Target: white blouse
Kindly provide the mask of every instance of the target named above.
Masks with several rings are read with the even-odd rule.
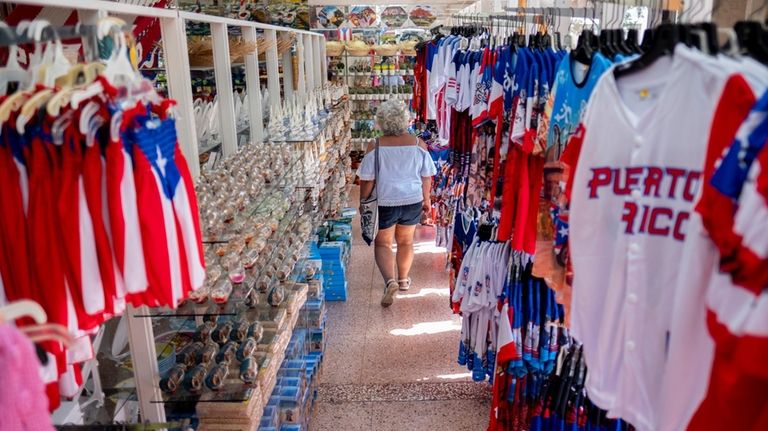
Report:
[[[438,172],[429,153],[418,145],[409,145],[407,146],[380,146],[379,172],[376,188],[379,205],[389,207],[415,204],[423,201],[422,188],[422,177],[432,177]],[[370,181],[375,180],[375,165],[376,149],[365,155],[357,173],[361,180]]]

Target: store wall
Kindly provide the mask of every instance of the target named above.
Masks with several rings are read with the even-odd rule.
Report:
[[[713,20],[720,27],[729,27],[738,21],[748,19],[765,19],[766,10],[764,10],[760,13],[753,13],[763,6],[764,1],[754,0],[720,0],[716,9],[713,14]]]

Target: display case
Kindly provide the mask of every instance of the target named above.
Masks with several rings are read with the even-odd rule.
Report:
[[[327,113],[323,124],[311,117],[317,126],[317,136],[303,137],[309,142],[267,141],[265,116],[295,94],[304,98],[324,87],[326,72],[324,37],[318,33],[181,10],[171,1],[168,7],[151,7],[130,2],[95,0],[14,0],[12,4],[39,6],[53,14],[63,10],[84,25],[97,25],[106,18],[155,24],[164,55],[151,74],[158,77],[154,86],[175,100],[174,112],[178,143],[198,188],[202,222],[206,228],[205,243],[209,283],[176,309],[127,308],[123,316],[108,321],[93,337],[95,358],[83,363],[83,382],[73,400],[65,400],[52,417],[57,424],[151,423],[165,424],[170,420],[206,417],[211,424],[230,408],[258,422],[292,337],[307,296],[308,284],[301,282],[308,240],[332,204],[326,202],[323,184],[333,184],[331,167],[338,167],[337,146],[349,146],[349,141],[333,141],[323,131],[340,120],[348,131],[349,109],[343,102]],[[226,201],[237,205],[206,204],[203,196],[214,196],[228,187],[203,192],[209,176],[224,175],[237,179],[236,161],[255,160],[253,167],[266,169],[266,148],[283,150],[268,161],[274,169],[271,175],[261,175],[261,181],[245,176],[246,187],[238,189],[241,195],[227,195]],[[209,118],[216,126],[217,142],[203,142],[197,132],[204,126],[197,117],[193,81],[215,94],[218,110]],[[187,23],[205,24],[210,30],[212,64],[203,68],[190,66]],[[246,54],[232,72],[230,31],[235,27],[242,41],[253,44],[263,39],[264,45]],[[197,164],[199,154],[213,149],[220,154],[221,163]],[[277,44],[286,33],[292,41],[291,55],[280,57]],[[308,159],[316,160],[316,177],[305,177]],[[264,247],[248,255],[248,244],[258,238]],[[260,339],[247,335],[256,322],[262,327]],[[255,230],[259,221],[269,225],[269,232]],[[228,322],[233,327],[227,340],[222,336]],[[238,244],[237,235],[251,237]],[[329,139],[323,144],[316,142],[321,135]],[[201,75],[210,82],[195,81]],[[249,110],[237,110],[247,104]],[[208,229],[218,224],[222,229]]]

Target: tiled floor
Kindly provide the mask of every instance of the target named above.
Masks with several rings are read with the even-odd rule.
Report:
[[[416,254],[411,276],[414,284],[410,291],[396,296],[395,303],[386,310],[379,305],[383,282],[373,260],[373,248],[366,245],[359,237],[359,222],[354,220],[355,238],[348,276],[349,284],[348,301],[328,303],[328,340],[316,414],[311,423],[311,431],[384,430],[408,431],[412,430],[469,431],[486,429],[490,407],[490,393],[486,383],[472,383],[469,372],[455,363],[461,321],[448,309],[448,287],[444,251],[434,247],[433,229],[421,227],[416,232]]]

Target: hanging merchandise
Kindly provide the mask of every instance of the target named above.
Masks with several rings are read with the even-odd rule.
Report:
[[[762,307],[767,250],[757,236],[765,206],[760,183],[762,149],[766,134],[764,101],[755,102],[768,85],[768,70],[762,62],[764,28],[744,22],[736,25],[728,54],[719,53],[713,25],[661,25],[649,31],[641,49],[636,31],[613,30],[616,19],[608,19],[599,35],[585,28],[570,53],[560,48],[560,35],[549,31],[554,16],[570,11],[515,9],[513,16],[461,17],[446,36],[435,30],[433,39],[417,46],[414,95],[416,117],[450,146],[450,163],[435,183],[436,220],[453,219],[439,244],[451,244],[451,306],[464,322],[458,363],[469,366],[476,380],[484,379],[494,359],[494,405],[489,429],[540,429],[562,418],[566,424],[655,429],[717,429],[739,424],[739,429],[760,429],[763,421],[765,374],[753,359],[768,335]],[[488,263],[507,269],[499,284],[483,282]],[[562,348],[559,359],[573,366],[554,367],[556,352]],[[502,243],[508,254],[493,252]]]
[[[5,95],[0,103],[0,162],[3,179],[0,194],[4,203],[0,223],[0,243],[5,251],[0,261],[5,297],[12,301],[27,298],[40,302],[53,323],[65,325],[79,340],[66,354],[57,344],[49,348],[56,356],[59,375],[68,372],[62,387],[77,388],[80,384],[79,364],[93,356],[89,336],[101,323],[125,310],[126,304],[175,307],[204,282],[204,266],[197,206],[190,172],[177,144],[174,120],[168,115],[174,102],[158,97],[149,81],[141,79],[128,59],[121,21],[109,17],[95,27],[79,26],[77,32],[115,38],[114,55],[103,65],[98,62],[71,65],[63,55],[61,41],[55,37],[42,40],[42,34],[56,34],[46,21],[33,21],[17,42],[33,39],[40,52],[33,53],[30,69],[40,71],[38,81],[23,83],[18,91]],[[52,409],[58,402],[58,397],[52,397]]]

